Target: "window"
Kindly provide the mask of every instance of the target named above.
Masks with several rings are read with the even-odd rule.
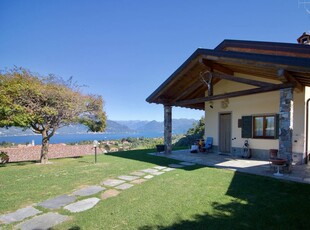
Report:
[[[276,116],[274,115],[261,115],[257,116],[253,116],[253,138],[259,138],[272,139],[276,138]]]

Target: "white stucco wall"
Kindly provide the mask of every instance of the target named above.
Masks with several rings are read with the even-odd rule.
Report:
[[[241,138],[241,128],[238,128],[238,120],[247,115],[274,114],[279,114],[279,105],[280,95],[279,91],[271,92],[258,94],[232,98],[229,99],[229,103],[227,108],[223,108],[222,105],[223,99],[212,102],[214,109],[210,108],[210,102],[205,102],[205,120],[206,124],[205,135],[206,137],[210,136],[214,138],[214,145],[219,145],[219,114],[225,112],[231,112],[232,118],[232,148],[240,148],[243,146],[245,138]],[[294,105],[293,128],[293,152],[300,154],[304,152],[305,144],[304,137],[305,139],[305,111],[306,91],[310,97],[310,90],[306,90],[303,92],[294,92]],[[222,80],[214,85],[214,95],[254,88],[248,85],[225,80]],[[257,139],[249,139],[249,144],[252,149],[261,149],[266,150],[279,148],[279,140]],[[255,80],[263,80],[256,77],[250,77]],[[236,74],[236,76],[241,77],[245,75]],[[280,83],[277,81],[268,81],[274,83]]]

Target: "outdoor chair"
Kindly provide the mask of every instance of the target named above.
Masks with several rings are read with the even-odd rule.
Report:
[[[213,141],[213,137],[207,137],[205,144],[205,151],[207,151],[207,152],[212,149]]]
[[[269,160],[270,170],[271,170],[275,171],[277,167],[278,166],[275,166],[272,162],[272,160],[276,159],[278,154],[278,150],[276,149],[270,149],[269,152]]]

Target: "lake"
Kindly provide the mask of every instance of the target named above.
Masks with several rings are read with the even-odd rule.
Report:
[[[104,140],[118,140],[124,138],[132,137],[133,138],[137,138],[141,137],[150,138],[163,137],[163,133],[153,133],[149,132],[147,133],[131,133],[109,134],[103,133],[95,134],[97,133],[79,134],[56,134],[50,139],[50,143],[54,144],[61,143],[73,143],[83,141],[92,140],[90,141],[97,140],[99,141]],[[36,146],[41,144],[41,135],[25,135],[23,136],[4,136],[0,137],[0,143],[4,141],[18,144],[27,143],[32,143],[33,140]]]

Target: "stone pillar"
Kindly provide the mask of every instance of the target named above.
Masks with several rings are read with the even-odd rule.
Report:
[[[168,105],[164,105],[164,140],[165,150],[165,154],[171,154],[172,148],[172,107]]]
[[[282,158],[288,159],[292,159],[292,143],[293,121],[293,88],[289,88],[285,89],[281,89],[280,92],[280,104],[279,125],[279,156]]]

